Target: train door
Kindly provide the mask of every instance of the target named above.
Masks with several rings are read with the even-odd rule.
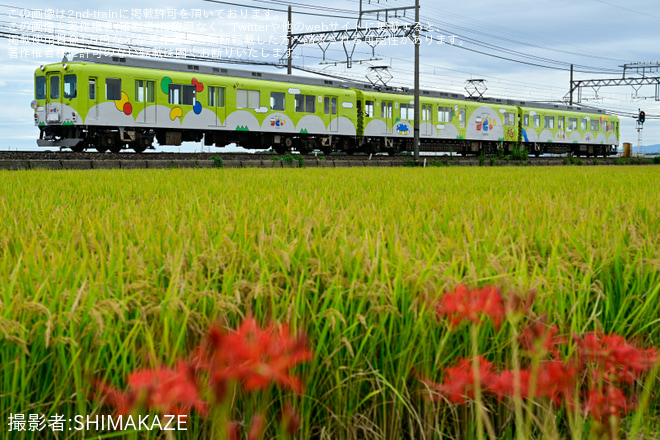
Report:
[[[421,131],[421,136],[433,136],[433,127],[432,105],[422,105],[422,109],[421,120],[422,124]]]
[[[61,97],[62,93],[61,86],[61,74],[58,72],[49,72],[47,75],[47,83],[46,106],[45,110],[46,112],[46,123],[56,123],[62,121],[62,110]]]
[[[208,105],[211,110],[215,113],[217,117],[214,126],[221,127],[225,127],[226,113],[226,102],[225,87],[208,86]]]
[[[89,109],[87,119],[87,123],[97,122],[99,116],[97,92],[97,78],[91,76],[88,81],[88,99]]]
[[[334,96],[326,96],[324,99],[324,108],[325,122],[330,132],[338,132],[338,98]]]
[[[135,96],[137,117],[136,122],[146,124],[156,124],[155,87],[155,81],[144,79],[136,79],[135,84]]]
[[[381,104],[381,118],[385,124],[385,129],[384,134],[391,134],[392,129],[393,125],[393,101],[382,101]]]

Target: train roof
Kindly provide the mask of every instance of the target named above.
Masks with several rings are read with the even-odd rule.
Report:
[[[407,95],[413,94],[413,90],[406,88],[383,87],[357,81],[347,81],[336,79],[326,79],[295,75],[288,75],[212,66],[207,64],[191,61],[186,62],[155,58],[145,58],[122,56],[112,56],[81,53],[75,55],[70,62],[77,62],[141,68],[227,76],[250,79],[257,79],[290,83],[339,88],[354,88],[366,91]],[[565,111],[606,114],[604,110],[564,104],[547,103],[495,98],[489,98],[473,99],[456,93],[426,90],[420,90],[420,98],[426,97],[477,102],[494,105],[505,105]]]
[[[144,58],[121,56],[113,56],[86,54],[76,54],[70,62],[77,62],[130,67],[205,74],[226,76],[249,79],[256,79],[308,85],[341,88],[350,88],[346,82],[338,80],[314,78],[297,75],[285,75],[273,73],[252,71],[222,67],[217,67],[198,62],[190,61],[182,62],[156,58]]]

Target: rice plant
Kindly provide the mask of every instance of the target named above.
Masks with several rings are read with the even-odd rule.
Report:
[[[468,326],[452,329],[438,324],[434,305],[441,295],[460,286],[494,286],[517,295],[537,291],[531,312],[563,335],[617,334],[641,348],[660,346],[658,297],[660,293],[660,211],[657,194],[660,170],[634,167],[482,168],[434,168],[421,169],[263,169],[32,171],[0,172],[0,418],[5,422],[2,438],[31,438],[30,423],[37,427],[60,416],[65,420],[109,411],[94,396],[98,382],[123,390],[132,371],[173,367],[201,342],[212,323],[235,329],[249,316],[261,323],[286,322],[292,332],[306,334],[313,357],[294,369],[305,385],[302,394],[273,387],[258,396],[236,392],[230,417],[247,428],[263,407],[283,409],[293,401],[301,420],[297,438],[398,439],[471,438],[476,421],[471,409],[429,400],[420,375],[441,383],[445,370],[472,356],[474,347],[488,361],[512,369],[517,349],[510,334],[488,323],[473,336]],[[658,436],[658,392],[643,382],[636,382],[646,408],[622,419],[623,431]],[[177,433],[177,438],[213,438],[215,431],[204,418],[193,415],[187,431]],[[508,423],[516,414],[499,408],[488,421],[503,439],[516,436]],[[103,429],[69,430],[66,422],[58,438],[83,438],[114,435]],[[270,411],[263,428],[267,439],[277,435],[279,411]],[[9,417],[24,414],[26,431],[8,432]],[[158,438],[159,432],[143,431],[132,435],[141,438]],[[555,426],[558,433],[568,433],[567,426]]]

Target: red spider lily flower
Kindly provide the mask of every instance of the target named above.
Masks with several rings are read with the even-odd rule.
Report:
[[[465,403],[466,398],[473,398],[475,389],[475,377],[473,373],[472,359],[465,358],[458,361],[456,367],[449,367],[445,369],[444,379],[442,384],[435,383],[424,379],[423,382],[453,403],[461,404]],[[484,389],[488,388],[497,377],[493,372],[493,364],[480,357],[478,358],[479,366],[478,372],[480,387]],[[438,396],[433,398],[438,401]]]
[[[585,407],[585,412],[593,416],[596,421],[601,422],[608,420],[610,416],[614,416],[620,418],[635,407],[630,403],[622,390],[609,384],[603,392],[593,389],[589,391]]]
[[[135,395],[131,393],[127,393],[110,386],[99,380],[94,381],[98,393],[101,397],[101,403],[104,403],[114,408],[116,413],[123,416],[130,414],[136,402]]]
[[[128,378],[128,392],[121,392],[97,381],[97,383],[108,404],[114,407],[118,414],[125,415],[139,409],[157,410],[164,414],[187,415],[193,408],[203,416],[207,415],[207,404],[201,400],[198,387],[192,370],[184,361],[180,361],[175,369],[163,367],[154,370],[148,369],[138,370],[130,374]]]
[[[445,316],[449,317],[451,326],[454,327],[464,320],[480,323],[483,315],[489,317],[497,328],[499,328],[504,318],[505,310],[503,299],[500,289],[490,286],[485,287],[481,289],[470,289],[464,285],[460,285],[454,289],[454,291],[445,293],[438,302],[437,307],[437,312],[439,316]]]
[[[500,402],[506,397],[515,397],[515,374],[514,370],[506,370],[494,377],[489,384],[488,389],[491,393],[495,394]],[[529,395],[529,387],[531,375],[530,370],[524,369],[519,371],[519,396],[526,399]]]
[[[155,370],[139,370],[130,374],[127,381],[130,388],[139,395],[143,395],[146,408],[159,410],[166,414],[188,414],[193,407],[202,415],[207,415],[207,404],[201,400],[193,369],[185,362],[179,360],[176,369],[162,367]]]
[[[536,382],[536,396],[549,398],[558,406],[564,401],[571,407],[573,403],[573,398],[576,387],[578,375],[578,370],[576,367],[561,361],[554,360],[543,362],[539,365]]]
[[[595,362],[600,367],[598,371],[608,381],[619,381],[627,383],[631,383],[644,372],[650,370],[658,360],[657,350],[654,348],[646,350],[639,349],[628,343],[623,337],[616,335],[603,335],[594,332],[586,334],[583,338],[575,337],[584,360]]]
[[[544,358],[548,353],[552,358],[557,359],[561,358],[558,348],[558,346],[566,342],[566,338],[557,336],[559,329],[555,326],[549,326],[541,322],[534,322],[524,329],[520,339],[522,347],[532,355]]]
[[[265,328],[260,328],[254,318],[249,317],[244,321],[236,332],[225,333],[216,325],[209,333],[210,350],[194,363],[209,369],[212,388],[216,391],[216,397],[221,398],[228,380],[236,379],[241,381],[245,389],[249,391],[261,389],[274,382],[298,392],[302,391],[302,381],[290,374],[289,369],[312,358],[312,352],[307,349],[306,339],[301,336],[291,337],[287,325],[277,326],[272,324]]]

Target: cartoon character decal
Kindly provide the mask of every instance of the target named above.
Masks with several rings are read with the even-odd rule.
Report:
[[[401,124],[396,125],[396,132],[401,135],[408,135],[410,132],[408,125],[404,123],[399,123]]]

